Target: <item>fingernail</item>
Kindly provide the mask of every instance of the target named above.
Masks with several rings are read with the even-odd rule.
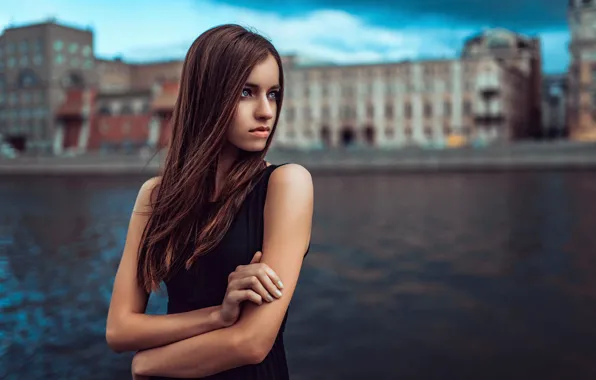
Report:
[[[284,287],[282,282],[280,281],[278,281],[278,285],[281,289],[282,288]]]
[[[273,298],[272,297],[268,295],[266,299],[267,299],[268,302],[272,302],[273,300]]]
[[[281,297],[282,293],[278,290],[276,290],[276,293],[278,297]]]

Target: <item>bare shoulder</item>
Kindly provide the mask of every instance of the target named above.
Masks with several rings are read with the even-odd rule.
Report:
[[[287,209],[312,209],[314,193],[312,176],[308,170],[299,164],[286,164],[274,170],[271,175],[268,186],[266,202],[275,207],[272,209],[289,211]]]
[[[149,179],[143,183],[138,193],[134,208],[134,212],[150,212],[157,196],[161,182],[161,176],[157,176]]]
[[[287,164],[273,170],[269,182],[269,189],[276,188],[286,188],[291,187],[300,189],[306,191],[312,190],[313,184],[312,177],[309,171],[299,164]]]

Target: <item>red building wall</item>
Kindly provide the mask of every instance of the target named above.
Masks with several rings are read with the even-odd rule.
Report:
[[[91,122],[88,146],[89,151],[102,149],[121,150],[133,146],[137,148],[141,147],[147,143],[149,135],[149,126],[151,114],[144,114],[140,115],[94,115]]]

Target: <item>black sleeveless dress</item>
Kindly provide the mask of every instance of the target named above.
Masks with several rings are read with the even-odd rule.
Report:
[[[185,312],[222,304],[227,287],[228,275],[235,270],[237,266],[249,264],[255,253],[262,249],[264,224],[263,218],[268,182],[272,172],[281,165],[271,165],[263,169],[262,174],[240,208],[230,228],[218,246],[210,252],[200,257],[194,265],[187,271],[183,269],[173,276],[166,284],[168,295],[168,314]],[[288,314],[286,313],[275,342],[271,350],[263,362],[256,365],[250,365],[239,367],[210,376],[204,379],[223,380],[237,379],[246,380],[280,380],[289,379],[289,373],[286,360],[283,338],[283,334]],[[152,379],[166,379],[156,377]]]

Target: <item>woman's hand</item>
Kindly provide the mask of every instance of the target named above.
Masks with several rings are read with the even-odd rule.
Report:
[[[242,265],[237,267],[235,271],[230,274],[228,278],[228,285],[225,297],[221,307],[220,316],[224,325],[230,326],[236,322],[239,316],[241,303],[245,301],[249,301],[259,305],[264,302],[272,302],[277,298],[282,296],[281,289],[283,288],[283,284],[275,272],[265,264],[260,263],[262,252],[257,251],[249,265]]]

